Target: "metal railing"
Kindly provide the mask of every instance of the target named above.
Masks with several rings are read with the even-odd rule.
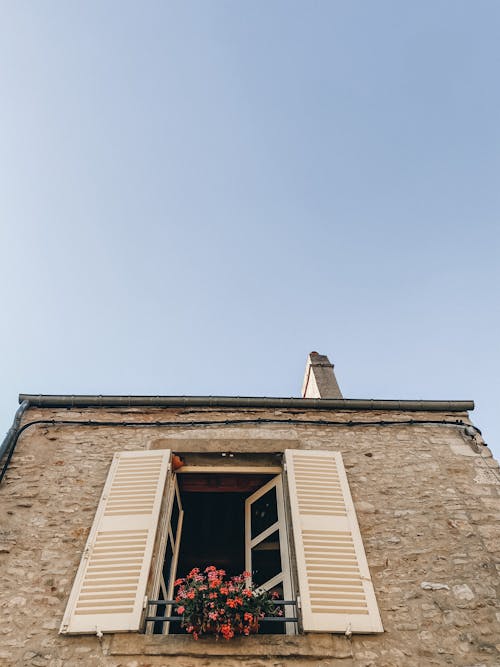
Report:
[[[147,616],[145,620],[147,622],[182,622],[182,615],[169,616],[163,615],[165,616],[154,615],[156,616]],[[266,616],[259,619],[259,622],[279,622],[283,623],[290,622],[298,622],[298,617],[296,616],[289,617],[285,616]],[[178,605],[179,603],[174,600],[148,600],[147,605],[148,607],[153,606],[160,606],[165,607],[169,605]],[[277,606],[295,606],[296,608],[297,602],[294,600],[285,600],[277,599],[272,602]]]

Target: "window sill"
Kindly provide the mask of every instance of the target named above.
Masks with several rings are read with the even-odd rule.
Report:
[[[293,656],[309,658],[348,658],[352,656],[351,644],[348,639],[342,636],[325,634],[289,635],[263,635],[234,638],[228,641],[208,637],[196,640],[189,636],[169,636],[128,633],[112,635],[108,650],[108,656],[133,656],[140,655],[210,657],[239,656],[247,658]]]

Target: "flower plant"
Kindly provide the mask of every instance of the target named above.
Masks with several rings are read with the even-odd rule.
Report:
[[[282,616],[284,611],[276,607],[274,600],[280,596],[277,592],[272,594],[262,589],[257,589],[249,583],[250,573],[246,572],[226,579],[226,571],[210,565],[202,573],[199,568],[193,568],[185,578],[177,579],[175,583],[177,589],[175,597],[176,611],[182,618],[181,624],[196,640],[200,635],[215,634],[217,639],[222,636],[226,641],[237,635],[248,635],[258,630],[260,620],[265,616]]]

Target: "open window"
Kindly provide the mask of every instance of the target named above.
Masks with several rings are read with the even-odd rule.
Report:
[[[354,507],[340,453],[320,450],[285,450],[283,467],[186,466],[177,472],[171,472],[171,450],[118,452],[113,460],[61,624],[60,633],[87,633],[145,631],[161,634],[174,634],[180,630],[173,621],[156,620],[145,623],[150,600],[172,600],[175,578],[184,576],[194,567],[204,568],[213,564],[233,575],[250,569],[255,584],[268,590],[277,590],[284,599],[300,599],[300,626],[303,631],[372,633],[383,631]],[[295,623],[275,624],[262,624],[262,632],[295,632]],[[293,539],[294,559],[289,558]]]
[[[236,468],[208,473],[203,467],[196,471],[179,472],[173,481],[176,490],[170,504],[171,512],[165,516],[166,533],[170,536],[165,545],[165,558],[158,572],[153,592],[153,599],[170,600],[174,596],[173,583],[177,578],[184,577],[195,567],[204,570],[209,564],[224,569],[229,577],[240,574],[245,570],[251,572],[254,585],[272,592],[276,591],[281,599],[291,596],[290,567],[282,478],[266,468],[250,472],[240,471]],[[179,622],[158,621],[149,623],[148,631],[157,634],[178,634],[184,632]],[[274,634],[293,631],[293,624],[263,622],[259,632]],[[174,513],[181,516],[182,534],[176,537],[171,517]],[[161,606],[166,609],[165,616],[171,616],[171,605]]]

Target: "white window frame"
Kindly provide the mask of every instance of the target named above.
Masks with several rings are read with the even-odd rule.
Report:
[[[262,589],[269,590],[282,583],[284,600],[292,600],[292,587],[290,543],[287,527],[283,478],[284,470],[282,473],[275,476],[246,499],[245,504],[245,569],[249,572],[253,571],[252,552],[257,545],[278,530],[279,537],[280,555],[282,569],[280,573],[261,585]],[[252,539],[251,533],[251,505],[273,488],[276,488],[277,521]],[[296,623],[285,623],[285,634],[296,634]],[[287,613],[287,607],[285,607],[285,616],[291,616]]]
[[[184,515],[176,473],[174,472],[170,474],[166,485],[167,489],[165,501],[159,521],[158,536],[156,551],[153,562],[152,593],[151,599],[158,600],[161,589],[165,599],[173,599],[175,577],[171,576],[172,572],[176,572],[179,553]],[[167,546],[169,539],[172,545],[172,553],[171,570],[168,583],[164,581],[163,568]],[[172,605],[149,605],[148,610],[148,616],[162,615],[167,616],[172,615]],[[172,514],[175,501],[179,508],[176,534],[173,536],[172,525]],[[152,634],[154,630],[154,621],[149,621],[146,625],[145,634]],[[169,634],[170,621],[163,621],[164,634]]]

